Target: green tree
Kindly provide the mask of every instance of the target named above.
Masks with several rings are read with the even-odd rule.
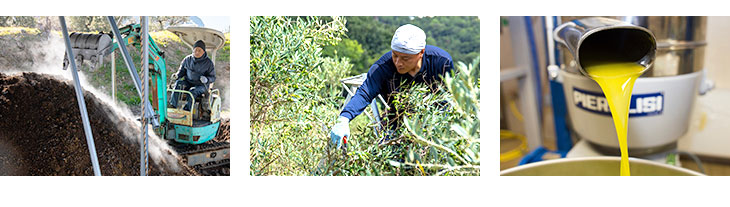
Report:
[[[69,30],[79,32],[108,32],[112,30],[106,16],[71,16],[66,18],[69,25]],[[150,31],[160,31],[165,29],[169,26],[180,24],[189,20],[189,16],[149,16],[149,27]],[[117,26],[121,27],[131,23],[139,23],[139,17],[123,16],[115,16]]]
[[[427,35],[427,44],[439,47],[450,53],[455,62],[466,62],[470,61],[479,55],[479,40],[480,36],[479,21],[478,17],[419,17],[397,16],[374,17],[355,16],[351,17],[347,17],[347,37],[356,41],[362,45],[363,51],[363,56],[359,59],[352,59],[354,66],[354,70],[350,73],[353,75],[367,72],[372,64],[384,54],[390,50],[390,42],[393,34],[398,27],[405,24],[413,24],[423,29]]]
[[[341,51],[350,55],[355,42],[342,40],[346,31],[344,19],[337,17],[330,18],[308,17],[251,17],[250,28],[250,84],[250,123],[251,128],[250,155],[250,171],[252,175],[479,175],[479,121],[477,116],[479,109],[479,75],[478,56],[469,66],[462,63],[456,65],[458,73],[447,75],[442,86],[433,91],[423,85],[412,85],[396,95],[396,103],[391,106],[400,109],[396,120],[403,124],[392,133],[391,141],[383,142],[385,134],[377,123],[371,123],[366,116],[358,116],[350,122],[352,137],[348,137],[347,150],[336,150],[329,147],[329,131],[344,102],[339,81],[355,69],[348,56],[341,56]],[[411,17],[391,17],[393,21],[413,21]],[[363,55],[366,49],[362,44]]]
[[[449,109],[438,104],[426,105],[417,105],[403,117],[405,128],[405,137],[417,144],[420,147],[414,147],[404,162],[390,161],[393,166],[400,167],[413,167],[425,174],[428,168],[429,174],[442,175],[449,173],[473,175],[480,175],[480,141],[479,132],[480,122],[478,117],[480,93],[479,88],[479,60],[477,56],[471,64],[467,65],[462,62],[457,64],[455,73],[449,74],[444,78],[445,89],[435,95],[426,95],[425,100],[440,100],[431,98],[444,95],[448,101]],[[418,95],[415,100],[419,101]]]
[[[356,74],[366,73],[372,64],[386,52],[390,50],[390,43],[393,33],[397,27],[383,24],[378,21],[378,17],[355,16],[351,17],[346,17],[348,20],[347,26],[348,30],[347,34],[348,38],[353,39],[362,44],[363,52],[364,56],[355,63],[357,65],[361,65],[364,67],[355,67],[353,73]]]
[[[367,65],[360,61],[363,55],[364,51],[361,44],[356,41],[358,40],[348,39],[343,39],[335,45],[325,46],[322,51],[323,56],[330,57],[334,57],[336,58],[341,57],[345,57],[353,61],[353,68],[362,68],[371,66]]]
[[[338,82],[352,67],[347,58],[337,59],[322,57],[322,46],[334,44],[340,40],[346,30],[344,26],[346,20],[336,17],[331,21],[324,22],[317,17],[252,17],[250,24],[250,82],[251,156],[251,174],[258,175],[278,174],[291,175],[308,175],[310,167],[315,166],[318,158],[322,156],[322,149],[326,148],[327,126],[333,124],[338,112],[339,92]]]
[[[423,84],[406,85],[401,92],[392,95],[396,120],[385,120],[385,122],[397,121],[401,123],[401,127],[395,129],[391,134],[390,140],[384,141],[384,131],[372,129],[371,124],[355,123],[352,138],[348,140],[348,152],[344,155],[337,153],[327,153],[326,163],[333,163],[324,174],[351,175],[479,175],[480,171],[479,102],[479,58],[477,57],[469,65],[459,62],[455,68],[456,72],[444,77],[443,84],[435,90]],[[363,118],[359,116],[353,122]]]
[[[28,27],[32,28],[36,26],[35,17],[31,16],[0,16],[0,26],[5,27],[13,26],[18,27]]]
[[[165,30],[167,27],[181,24],[186,22],[190,20],[189,16],[152,16],[149,18],[150,24],[150,31],[158,31]]]
[[[107,32],[111,30],[107,18],[102,16],[71,16],[66,18],[67,23],[69,26],[69,32]]]

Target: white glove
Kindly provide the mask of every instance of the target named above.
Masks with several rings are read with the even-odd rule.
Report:
[[[349,119],[343,116],[339,116],[337,120],[337,123],[333,126],[331,131],[330,134],[331,141],[330,146],[332,147],[336,146],[337,148],[338,149],[344,147],[346,148],[347,141],[347,137],[350,137],[349,121],[351,121]]]
[[[171,79],[174,80],[178,80],[178,76],[177,73],[173,73],[171,76]]]
[[[204,84],[206,84],[208,81],[207,77],[203,76],[200,76],[200,81]]]

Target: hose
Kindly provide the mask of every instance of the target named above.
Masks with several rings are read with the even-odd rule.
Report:
[[[684,151],[675,150],[672,152],[682,155],[686,155],[690,157],[697,165],[699,170],[702,174],[706,174],[706,173],[701,161],[700,161],[699,157],[692,153]]]
[[[524,120],[523,116],[519,111],[514,100],[511,100],[509,104],[509,106],[512,112],[515,116],[520,122],[524,122]]]
[[[515,133],[509,130],[501,129],[500,132],[500,140],[516,139],[520,141],[520,145],[516,148],[503,153],[500,153],[500,162],[503,162],[516,159],[523,156],[527,151],[527,142],[525,136]]]

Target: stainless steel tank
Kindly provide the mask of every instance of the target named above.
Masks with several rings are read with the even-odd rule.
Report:
[[[616,20],[647,28],[653,35],[656,41],[656,51],[654,61],[648,64],[649,68],[636,82],[633,90],[629,116],[628,133],[628,147],[630,156],[639,156],[675,148],[678,139],[687,132],[692,108],[704,77],[703,68],[706,31],[706,17],[694,17],[655,16],[651,17],[607,17]],[[605,103],[605,97],[597,83],[583,74],[579,63],[569,45],[559,44],[560,69],[557,80],[563,83],[569,118],[569,128],[582,139],[586,139],[597,151],[610,155],[619,155],[617,137],[609,108],[600,103]],[[579,21],[587,17],[561,17],[562,23]],[[558,35],[556,30],[556,40]]]
[[[621,21],[646,28],[653,33],[656,40],[656,56],[653,66],[641,76],[644,77],[658,77],[679,75],[686,74],[703,70],[704,66],[704,49],[707,44],[706,40],[707,18],[702,16],[651,16],[647,17],[639,16],[629,16],[627,17],[603,17]],[[576,61],[570,51],[567,47],[559,47],[561,63],[561,69],[574,73],[579,73],[580,69],[577,66]],[[567,23],[575,20],[589,18],[587,17],[572,17],[560,17],[562,23]]]
[[[567,49],[571,58],[570,60],[571,71],[578,71],[585,76],[589,76],[584,69],[593,65],[611,62],[634,62],[647,68],[651,67],[655,58],[657,42],[654,36],[648,29],[622,21],[608,18],[598,17],[590,17],[568,21],[554,30],[555,40]]]
[[[620,157],[582,157],[580,158],[565,158],[532,163],[504,170],[500,172],[500,176],[619,176],[620,172]],[[702,176],[703,174],[683,168],[647,160],[632,158],[628,158],[632,176]]]

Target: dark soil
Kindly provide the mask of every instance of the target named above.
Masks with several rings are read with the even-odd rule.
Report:
[[[225,142],[230,143],[230,119],[226,118],[225,119],[221,119],[221,123],[217,136],[211,141],[216,142]],[[209,173],[201,172],[201,174],[206,175],[224,175],[229,176],[230,174],[230,164],[229,164],[219,167],[219,169],[215,170],[215,173]]]
[[[0,175],[93,175],[89,152],[73,86],[67,81],[59,81],[52,76],[33,73],[25,73],[11,76],[0,73]],[[110,108],[88,91],[84,95],[102,175],[139,175],[139,144],[125,137],[124,132],[119,129],[120,120],[115,120],[107,115],[113,112]],[[187,175],[196,174],[189,169],[175,170],[167,164],[157,164],[150,159],[150,175]],[[129,120],[121,120],[127,122],[137,122]]]
[[[218,142],[230,142],[230,119],[226,119],[221,119],[221,122],[217,136],[213,140],[213,141]]]

